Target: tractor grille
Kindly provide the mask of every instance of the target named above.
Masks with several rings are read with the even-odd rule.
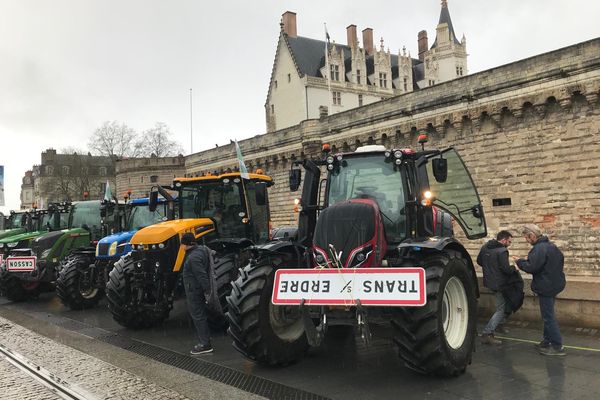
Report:
[[[98,246],[98,255],[103,256],[104,256],[108,255],[109,247],[110,247],[110,243],[99,243]]]

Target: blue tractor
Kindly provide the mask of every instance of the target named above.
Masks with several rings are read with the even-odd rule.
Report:
[[[56,284],[57,293],[63,304],[68,307],[75,310],[90,308],[96,306],[104,295],[106,282],[114,263],[131,250],[130,240],[137,231],[147,226],[174,218],[172,205],[165,199],[159,199],[159,205],[155,211],[150,211],[148,207],[149,202],[147,197],[129,200],[127,204],[125,213],[126,217],[125,230],[105,236],[97,243],[95,255],[88,254],[72,258],[60,271]]]

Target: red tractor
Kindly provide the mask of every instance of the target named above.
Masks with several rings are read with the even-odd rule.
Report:
[[[454,376],[463,373],[471,360],[476,334],[476,310],[479,293],[474,265],[467,251],[453,235],[453,220],[460,226],[468,239],[482,238],[488,235],[480,199],[471,177],[461,158],[453,148],[438,150],[386,149],[382,146],[364,146],[351,153],[332,154],[326,150],[321,160],[304,160],[296,163],[290,172],[290,190],[298,190],[301,180],[300,164],[305,170],[300,209],[297,241],[279,241],[255,247],[253,259],[241,271],[228,298],[229,333],[235,348],[248,358],[267,365],[285,364],[300,359],[310,346],[319,346],[330,326],[341,325],[357,330],[367,343],[374,331],[390,334],[400,357],[408,367],[427,374]],[[323,168],[328,172],[326,178],[320,179]],[[392,329],[371,329],[382,325]]]

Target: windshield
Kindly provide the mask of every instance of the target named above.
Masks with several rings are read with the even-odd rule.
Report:
[[[38,221],[39,221],[37,230],[44,230],[48,229],[48,226],[52,227],[52,214],[50,213],[44,213],[39,217]]]
[[[220,181],[200,182],[195,182],[187,184],[181,190],[180,198],[181,218],[212,218],[216,223],[216,227],[219,234],[225,237],[245,237],[245,227],[241,220],[247,216],[244,204],[244,199],[240,188],[241,182],[241,178],[226,178]]]
[[[100,201],[89,201],[87,202],[81,202],[72,205],[71,215],[70,228],[82,228],[90,230],[90,231],[95,239],[101,235],[101,227],[100,223],[101,219],[100,212]]]
[[[486,223],[478,194],[470,175],[458,153],[452,148],[442,152],[441,157],[447,160],[447,178],[445,182],[438,182],[435,178],[433,171],[433,164],[432,159],[427,164],[427,169],[430,186],[430,190],[434,196],[433,204],[445,210],[451,214],[459,224],[469,239],[484,237],[487,235]],[[431,158],[440,158],[439,155]]]
[[[339,167],[330,172],[328,185],[327,204],[332,205],[338,202],[355,198],[367,198],[375,200],[380,208],[388,242],[400,242],[405,238],[406,222],[404,211],[405,197],[401,174],[393,162],[387,162],[382,152],[357,156],[345,157]]]
[[[166,203],[159,203],[155,211],[151,212],[148,207],[148,205],[138,205],[133,207],[130,214],[129,221],[128,230],[139,230],[150,225],[166,220]]]
[[[8,226],[10,228],[18,228],[22,227],[24,221],[25,213],[16,213],[11,215]]]

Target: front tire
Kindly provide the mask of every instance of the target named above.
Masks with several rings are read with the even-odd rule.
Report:
[[[215,270],[218,298],[223,312],[221,315],[213,313],[209,308],[208,317],[208,322],[212,328],[224,331],[228,326],[228,322],[225,314],[228,310],[228,305],[227,298],[231,293],[232,288],[231,283],[237,276],[238,269],[235,254],[229,254],[216,259],[214,268]]]
[[[16,302],[22,302],[38,296],[40,292],[39,283],[35,282],[28,283],[23,281],[3,268],[0,272],[0,290],[7,299]]]
[[[68,260],[61,268],[56,284],[57,293],[63,304],[73,310],[80,310],[95,307],[104,295],[104,281],[101,286],[99,281],[103,279],[104,272],[97,269],[97,266],[93,265],[94,260],[90,256],[84,255],[76,255]]]
[[[112,270],[109,275],[109,279],[106,286],[106,291],[108,303],[108,307],[112,314],[114,320],[124,327],[132,329],[140,329],[149,328],[160,324],[169,316],[169,308],[167,307],[157,310],[146,309],[139,305],[136,298],[136,291],[132,289],[132,279],[134,271],[134,259],[130,256],[125,256],[115,263]]]
[[[309,348],[299,307],[276,306],[271,303],[271,296],[273,288],[275,271],[281,263],[281,258],[264,257],[240,270],[240,275],[232,284],[231,294],[228,298],[228,308],[227,317],[229,321],[228,333],[232,337],[234,347],[244,356],[261,364],[274,365],[284,365],[300,359]]]
[[[426,271],[427,305],[420,307],[398,308],[391,322],[394,333],[394,340],[400,356],[408,367],[423,373],[444,376],[457,376],[465,372],[467,365],[470,364],[476,336],[476,290],[467,262],[460,252],[449,250],[439,253],[429,255],[421,262]]]

